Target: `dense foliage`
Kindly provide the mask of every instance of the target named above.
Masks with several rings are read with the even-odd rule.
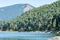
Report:
[[[58,33],[60,32],[60,1],[56,1],[58,2],[55,2],[51,4],[42,6],[29,11],[24,13],[16,18],[11,20],[5,21],[0,23],[0,30],[5,31],[9,31],[7,30],[12,31],[10,30],[15,31],[52,31]]]

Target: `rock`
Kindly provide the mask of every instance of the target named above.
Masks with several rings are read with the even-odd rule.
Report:
[[[60,36],[55,36],[57,37],[50,38],[49,40],[60,40]]]

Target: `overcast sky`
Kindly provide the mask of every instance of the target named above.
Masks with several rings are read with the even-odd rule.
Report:
[[[11,6],[9,5],[20,4],[29,4],[33,6],[38,7],[42,5],[51,3],[57,1],[55,0],[0,0],[0,7]]]

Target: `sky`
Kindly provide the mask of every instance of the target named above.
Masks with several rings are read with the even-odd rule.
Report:
[[[37,7],[41,6],[45,4],[49,4],[54,2],[58,0],[0,0],[0,7],[11,6],[9,5],[20,4],[29,4],[35,7]]]

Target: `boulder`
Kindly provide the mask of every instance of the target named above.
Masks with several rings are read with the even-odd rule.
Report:
[[[53,37],[48,40],[60,40],[60,36],[55,36],[57,37]]]

